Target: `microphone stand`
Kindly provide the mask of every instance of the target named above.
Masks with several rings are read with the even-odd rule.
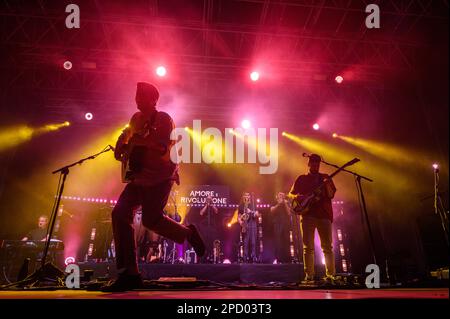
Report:
[[[45,246],[41,262],[41,267],[32,274],[28,276],[23,280],[3,287],[2,288],[12,287],[16,286],[23,287],[27,285],[31,287],[36,287],[39,283],[46,282],[50,279],[53,281],[57,281],[64,277],[64,273],[51,263],[46,262],[57,215],[66,180],[69,173],[69,169],[74,166],[83,164],[85,161],[94,159],[100,155],[114,149],[109,144],[100,152],[90,156],[83,158],[78,161],[60,168],[52,172],[52,174],[60,173],[60,178],[57,190],[57,194],[51,215],[51,220],[47,235]],[[59,283],[62,284],[61,280]]]
[[[178,213],[177,204],[176,192],[173,192],[171,195],[171,199],[173,203],[174,207],[174,219],[176,222],[180,222],[177,220],[179,215]],[[171,257],[171,264],[175,264],[175,260],[178,259],[178,255],[177,246],[175,242],[173,240],[172,244]]]
[[[373,182],[373,180],[367,177],[361,175],[357,173],[346,169],[342,169],[342,171],[346,172],[353,175],[355,177],[359,203],[360,203],[361,214],[364,216],[366,223],[369,235],[369,239],[371,248],[371,252],[374,264],[377,264],[377,260],[376,258],[374,240],[371,226],[370,221],[368,215],[366,202],[362,186],[362,180],[365,180],[369,182]],[[339,166],[325,161],[321,160],[322,163],[329,166],[334,167],[339,169]]]
[[[449,244],[449,228],[448,211],[445,210],[442,200],[441,196],[442,194],[439,190],[439,184],[440,178],[439,173],[439,169],[437,166],[434,170],[434,193],[433,197],[434,213],[439,216],[444,234],[445,240],[448,248]]]

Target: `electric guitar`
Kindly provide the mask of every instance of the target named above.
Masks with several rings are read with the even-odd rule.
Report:
[[[329,180],[335,176],[347,167],[352,165],[360,161],[359,159],[355,158],[342,166],[338,168],[335,172],[330,175],[324,180],[322,180],[320,184],[312,191],[302,196],[301,197],[297,196],[291,200],[291,207],[294,213],[298,215],[303,215],[307,213],[310,209],[313,204],[319,201],[321,197],[322,188],[325,184],[326,180]]]

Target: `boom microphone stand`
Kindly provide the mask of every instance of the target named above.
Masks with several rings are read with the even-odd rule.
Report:
[[[371,252],[374,264],[377,264],[377,260],[376,258],[374,240],[371,226],[370,221],[368,215],[366,202],[362,186],[362,180],[365,180],[369,182],[373,182],[373,180],[367,177],[361,175],[357,173],[346,169],[342,169],[341,171],[346,172],[353,175],[355,178],[358,195],[358,199],[360,204],[361,213],[365,219],[369,235],[369,239],[371,247]],[[322,160],[320,161],[324,164],[339,169],[339,166]],[[304,156],[308,156],[305,153]]]
[[[69,173],[69,169],[74,166],[83,164],[85,161],[94,159],[100,155],[114,149],[112,146],[108,145],[100,152],[58,169],[52,172],[52,174],[60,173],[60,177],[58,185],[56,197],[51,215],[51,220],[47,235],[45,246],[41,262],[41,267],[23,280],[3,287],[2,288],[12,287],[16,286],[23,287],[27,286],[32,287],[39,287],[39,283],[51,281],[57,281],[60,285],[63,277],[64,277],[64,273],[51,263],[46,262],[57,215],[66,180]]]

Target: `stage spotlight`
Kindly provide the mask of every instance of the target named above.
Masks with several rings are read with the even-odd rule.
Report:
[[[314,130],[319,130],[320,128],[320,127],[318,123],[314,123],[316,124],[312,124],[314,125],[312,126]]]
[[[76,263],[74,262],[76,261],[74,257],[70,256],[64,259],[66,260],[64,262],[66,266],[70,264]]]
[[[332,136],[333,138],[337,138],[338,136],[338,134],[337,133],[333,133]]]
[[[186,130],[184,131],[189,131],[189,127],[186,126],[184,129]]]
[[[437,170],[439,167],[440,166],[436,163],[435,162],[432,166],[434,170]]]
[[[224,259],[223,264],[231,264],[231,261],[228,259]]]
[[[156,69],[156,74],[161,77],[164,77],[166,75],[167,71],[165,67],[163,66],[158,66]]]
[[[259,72],[255,71],[254,71],[250,73],[250,79],[253,81],[258,81],[260,76]]]
[[[339,84],[341,84],[343,82],[344,78],[340,75],[339,75],[335,77],[335,81]]]
[[[88,112],[86,113],[85,114],[85,119],[89,121],[93,119],[93,114],[89,112]]]
[[[245,119],[241,122],[241,126],[245,129],[249,129],[251,126],[251,122],[249,120]]]
[[[230,223],[228,223],[227,226],[229,228],[233,225]]]
[[[72,62],[68,61],[65,61],[63,64],[64,69],[69,70],[72,68]]]
[[[65,121],[64,124],[66,126],[70,126],[70,122],[69,121]]]
[[[233,129],[229,129],[229,133],[233,134],[234,132],[234,130]]]

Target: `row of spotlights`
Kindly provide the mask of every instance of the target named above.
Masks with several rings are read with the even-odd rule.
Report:
[[[167,70],[165,66],[160,65],[155,68],[155,72],[157,76],[161,77],[165,77],[167,74]],[[255,82],[259,80],[260,78],[260,73],[255,70],[250,72],[249,76],[251,80],[251,81]],[[73,65],[71,61],[65,61],[63,64],[64,69],[68,70],[72,69]],[[335,81],[339,84],[343,83],[344,78],[340,75],[339,75],[335,77]]]

